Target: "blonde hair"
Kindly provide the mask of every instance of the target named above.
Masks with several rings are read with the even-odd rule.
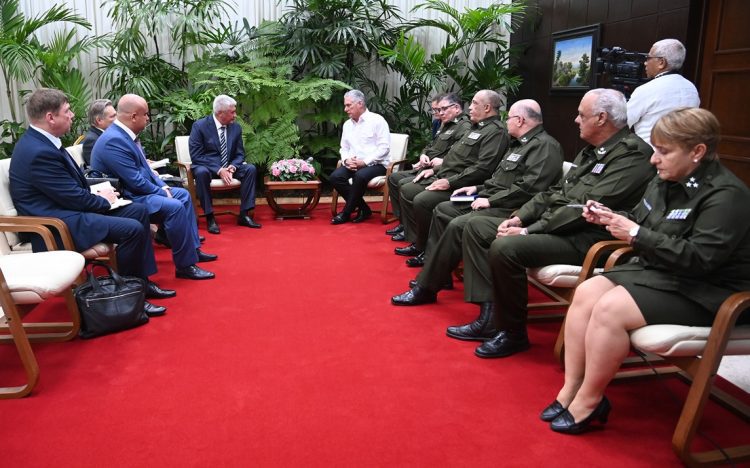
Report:
[[[704,160],[713,160],[716,156],[716,152],[720,138],[720,123],[713,113],[705,109],[699,108],[689,108],[685,107],[674,110],[661,117],[654,126],[651,133],[651,141],[665,141],[676,144],[682,148],[688,150],[701,143],[706,145],[706,153]]]

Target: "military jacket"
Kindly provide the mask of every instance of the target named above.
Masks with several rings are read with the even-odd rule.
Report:
[[[590,200],[595,200],[614,210],[629,210],[641,199],[646,187],[655,174],[655,168],[648,162],[654,149],[627,128],[623,128],[598,148],[588,144],[575,158],[574,166],[560,183],[535,196],[516,213],[530,233],[568,234],[589,230],[604,231],[604,227],[588,223],[583,218],[580,208],[567,207],[568,204],[583,204]]]
[[[480,184],[492,175],[497,165],[507,148],[509,138],[505,129],[498,116],[493,116],[471,126],[470,130],[457,142],[453,145],[434,175],[438,179],[444,178],[448,180],[451,189]]]
[[[464,135],[470,131],[471,127],[471,121],[464,113],[458,117],[441,125],[434,138],[425,148],[422,153],[431,159],[436,157],[443,158],[454,144],[461,139]]]
[[[558,182],[562,175],[563,153],[561,145],[543,129],[542,125],[539,125],[517,139],[512,138],[508,149],[490,179],[486,180],[483,185],[477,187],[479,197],[488,199],[491,207],[501,208],[516,209],[528,201],[536,194],[548,189],[550,185]]]
[[[717,161],[709,161],[701,164],[690,176],[678,182],[663,181],[656,176],[650,183],[642,200],[630,213],[629,217],[641,226],[632,244],[640,259],[638,263],[619,266],[614,271],[631,270],[639,272],[632,282],[654,288],[679,292],[715,313],[723,301],[733,292],[750,289],[750,191],[744,183]]]

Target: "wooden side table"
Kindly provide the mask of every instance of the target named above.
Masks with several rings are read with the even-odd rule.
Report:
[[[271,181],[267,176],[264,180],[266,200],[276,215],[276,218],[281,220],[290,218],[305,219],[310,219],[310,212],[317,206],[320,196],[320,187],[321,183],[319,180],[309,181]],[[302,204],[295,208],[289,208],[289,206],[282,206],[276,201],[282,192],[289,192],[287,191],[300,192],[299,196],[303,198]]]

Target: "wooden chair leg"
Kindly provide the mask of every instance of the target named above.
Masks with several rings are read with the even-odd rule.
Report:
[[[0,303],[3,309],[5,326],[9,331],[24,369],[26,377],[26,383],[20,386],[0,387],[0,399],[19,398],[27,395],[34,389],[39,377],[39,370],[38,365],[29,341],[27,337],[17,309],[11,298],[11,296],[4,278],[0,272]]]
[[[337,214],[337,209],[339,194],[334,188],[331,195],[332,200],[331,203],[331,215],[334,216]]]

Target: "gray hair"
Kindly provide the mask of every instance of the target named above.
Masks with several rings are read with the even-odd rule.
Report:
[[[354,89],[345,93],[344,97],[349,98],[354,101],[360,102],[366,105],[366,100],[364,95],[360,90]]]
[[[446,100],[450,103],[459,105],[459,107],[463,107],[463,104],[459,95],[456,93],[451,92],[446,94],[441,97],[441,100]]]
[[[621,129],[627,125],[627,103],[623,94],[619,91],[611,89],[597,88],[587,92],[586,95],[590,94],[596,96],[597,98],[592,107],[592,113],[597,114],[603,112],[607,113],[608,119],[617,129]]]
[[[653,44],[652,49],[654,56],[661,57],[666,61],[668,70],[679,70],[683,65],[686,53],[686,50],[683,44],[679,41],[675,39],[663,39]]]
[[[96,126],[98,118],[104,117],[104,111],[109,105],[114,107],[112,101],[107,99],[98,99],[93,101],[88,110],[88,120],[91,126]]]
[[[236,100],[231,97],[227,95],[217,95],[213,102],[213,113],[215,114],[221,111],[227,110],[229,108],[237,105]]]
[[[57,113],[65,103],[69,102],[67,96],[60,90],[48,88],[39,88],[31,93],[26,100],[25,107],[27,115],[30,121],[37,121],[43,118],[48,112]]]
[[[492,109],[498,112],[503,103],[500,94],[493,90],[486,89],[481,91],[483,93],[487,103],[489,104]]]

